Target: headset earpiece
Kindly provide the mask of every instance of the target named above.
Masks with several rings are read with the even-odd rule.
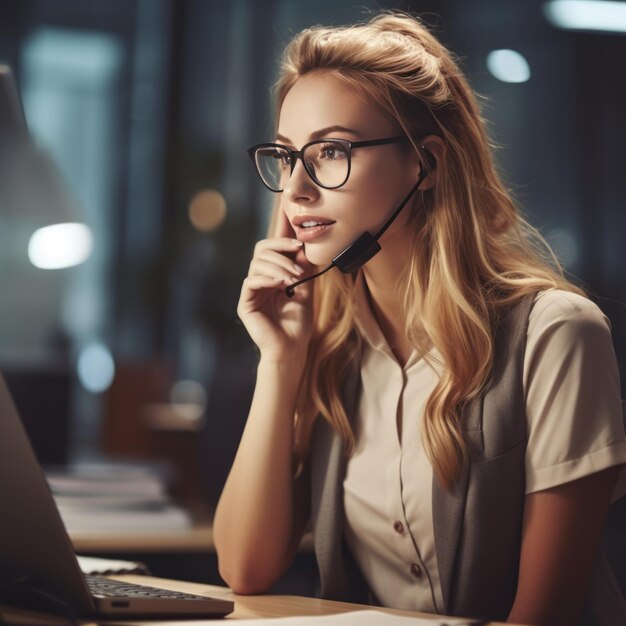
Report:
[[[436,170],[436,160],[433,154],[427,149],[422,145],[420,147],[423,152],[426,159],[426,167],[429,172]]]

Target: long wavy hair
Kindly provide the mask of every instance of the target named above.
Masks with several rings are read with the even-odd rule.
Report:
[[[400,125],[419,153],[422,136],[433,133],[442,137],[446,149],[434,172],[435,184],[408,208],[413,238],[405,272],[398,281],[398,296],[403,299],[406,336],[413,346],[427,355],[432,347],[440,354],[441,375],[427,402],[421,426],[422,443],[439,484],[450,489],[470,456],[462,425],[463,407],[484,389],[489,380],[493,360],[495,327],[502,310],[528,294],[553,287],[583,293],[564,277],[561,266],[542,236],[521,216],[495,168],[489,139],[475,96],[452,55],[415,16],[397,12],[384,12],[361,24],[342,27],[314,27],[300,32],[285,49],[275,93],[278,112],[289,90],[299,78],[312,72],[329,72],[378,105]],[[362,339],[355,321],[355,276],[332,271],[317,279],[313,292],[314,329],[297,403],[294,450],[297,467],[300,471],[308,455],[313,422],[320,415],[342,436],[347,456],[354,450],[355,437],[341,399],[342,384],[360,352]]]

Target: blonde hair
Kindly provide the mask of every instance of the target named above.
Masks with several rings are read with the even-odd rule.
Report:
[[[583,293],[566,279],[556,258],[540,234],[523,219],[495,170],[486,129],[473,93],[453,57],[418,19],[405,13],[384,12],[361,24],[336,28],[314,27],[300,32],[286,48],[276,89],[277,111],[297,79],[311,72],[327,71],[368,97],[398,122],[419,152],[420,138],[427,134],[438,134],[445,144],[445,153],[437,164],[435,183],[410,210],[413,238],[407,269],[399,284],[406,314],[405,335],[416,350],[433,346],[442,357],[442,374],[426,404],[421,433],[424,448],[439,484],[451,489],[469,455],[461,423],[463,406],[481,393],[489,379],[493,361],[495,324],[502,309],[530,293],[553,287]],[[348,456],[354,449],[355,438],[341,399],[341,386],[360,351],[361,339],[355,321],[354,277],[334,270],[319,278],[314,287],[314,331],[307,357],[307,365],[298,398],[295,425],[295,453],[299,469],[307,456],[314,419],[321,414],[342,437]]]

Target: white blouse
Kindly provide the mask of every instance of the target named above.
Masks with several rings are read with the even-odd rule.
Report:
[[[437,369],[413,352],[403,368],[392,353],[370,309],[363,280],[358,289],[359,327],[365,338],[361,369],[362,390],[354,425],[357,448],[348,463],[344,484],[345,537],[372,593],[385,606],[427,612],[444,612],[435,550],[432,514],[432,469],[421,446],[420,423],[427,400],[438,379]],[[609,322],[597,306],[584,297],[552,288],[538,295],[530,313],[523,370],[527,425],[529,436],[525,461],[526,493],[544,490],[626,462],[626,443],[621,410],[619,376],[611,339]],[[626,495],[626,465],[621,468],[613,499]]]

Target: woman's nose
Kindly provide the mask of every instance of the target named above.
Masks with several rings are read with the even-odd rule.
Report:
[[[283,192],[289,201],[303,200],[314,200],[319,194],[319,189],[307,172],[301,160],[297,159],[293,170],[289,179],[286,184]]]

